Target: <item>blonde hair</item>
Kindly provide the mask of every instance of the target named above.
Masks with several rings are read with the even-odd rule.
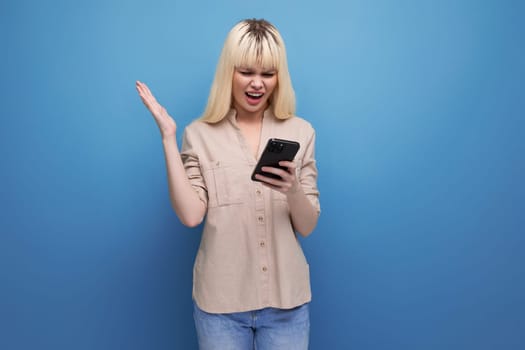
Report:
[[[226,39],[218,62],[214,79],[211,87],[207,105],[201,120],[210,123],[217,123],[225,117],[231,108],[232,104],[232,81],[235,68],[242,67],[251,67],[259,65],[266,69],[275,69],[277,73],[277,85],[269,101],[270,107],[274,115],[280,119],[287,119],[295,114],[295,95],[288,69],[285,46],[282,38],[276,28],[266,20],[248,19],[236,24],[229,33]]]

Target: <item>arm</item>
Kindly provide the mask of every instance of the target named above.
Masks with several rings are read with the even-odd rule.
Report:
[[[191,185],[186,174],[184,166],[182,162],[176,139],[176,122],[170,117],[165,108],[158,103],[147,86],[143,83],[137,81],[136,87],[141,99],[153,116],[158,126],[161,133],[167,171],[168,183],[170,199],[172,206],[180,220],[185,225],[191,227],[197,226],[202,220],[206,211],[206,207],[197,194]]]
[[[171,204],[177,215],[182,223],[187,226],[192,227],[199,225],[202,221],[206,211],[206,207],[197,194],[191,185],[186,174],[180,155],[175,137],[167,139],[163,139],[163,145],[167,170],[168,184]]]
[[[275,174],[280,176],[281,180],[267,177],[260,175],[255,175],[264,185],[269,187],[286,195],[290,211],[290,215],[293,226],[296,231],[303,236],[308,236],[316,226],[319,215],[319,206],[317,198],[318,194],[317,185],[317,170],[315,166],[314,151],[314,133],[307,144],[302,166],[301,171],[300,180],[296,176],[296,165],[294,162],[282,161],[278,164],[287,168],[287,171],[278,168],[268,167],[262,167],[263,171]]]
[[[280,161],[279,165],[287,167],[288,171],[277,168],[269,167],[262,167],[263,171],[281,176],[282,180],[274,179],[257,174],[256,178],[263,181],[263,184],[286,195],[290,211],[290,215],[293,226],[296,231],[304,237],[308,236],[313,230],[317,224],[319,213],[307,197],[302,188],[295,175],[296,171],[296,167],[295,163],[286,161]]]
[[[300,185],[294,190],[286,192],[290,210],[290,214],[293,226],[297,232],[299,232],[304,237],[308,236],[313,231],[317,224],[319,213],[307,197]],[[295,168],[289,167],[288,169],[292,170],[295,174]]]

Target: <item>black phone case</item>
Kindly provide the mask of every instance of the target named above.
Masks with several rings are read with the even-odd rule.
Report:
[[[261,170],[262,167],[267,166],[279,168],[286,170],[286,168],[279,166],[279,162],[284,160],[289,161],[293,161],[294,158],[298,151],[300,146],[298,142],[282,139],[273,138],[269,139],[263,152],[252,174],[251,179],[254,181],[261,181],[255,178],[255,174],[260,174],[271,178],[280,179],[280,177],[274,174],[268,173]]]

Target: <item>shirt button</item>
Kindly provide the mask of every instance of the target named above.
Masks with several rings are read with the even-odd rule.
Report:
[[[260,196],[262,192],[260,191],[262,190],[258,189],[256,190],[256,194]]]
[[[267,272],[267,268],[265,265],[263,268],[262,266],[262,271],[265,272]]]
[[[261,224],[264,220],[263,216],[258,216],[257,219]]]
[[[263,241],[260,242],[260,247],[265,247],[265,242]]]

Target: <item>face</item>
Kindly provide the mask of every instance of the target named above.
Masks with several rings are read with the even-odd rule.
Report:
[[[277,71],[274,69],[266,69],[259,66],[253,67],[243,67],[235,68],[233,76],[232,88],[233,106],[239,115],[255,115],[263,112],[266,108],[269,100],[277,84]]]

